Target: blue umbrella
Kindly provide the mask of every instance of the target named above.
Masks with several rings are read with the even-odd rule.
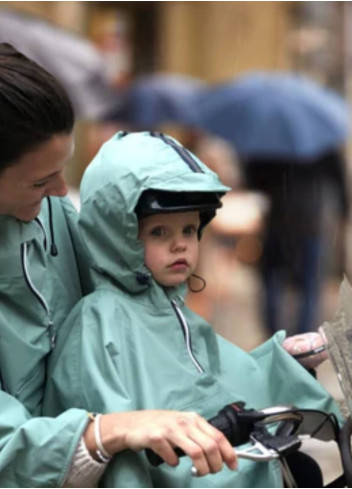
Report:
[[[197,105],[197,125],[227,140],[234,145],[240,157],[253,158],[286,158],[306,160],[317,157],[327,151],[336,147],[345,141],[348,133],[348,114],[347,105],[342,98],[335,93],[318,85],[306,77],[287,73],[263,73],[259,72],[243,76],[228,83],[214,88],[199,98]]]
[[[163,123],[171,122],[184,125],[192,124],[194,114],[194,110],[192,110],[194,98],[203,92],[206,88],[206,83],[189,76],[173,74],[151,74],[142,76],[135,80],[128,89],[126,96],[125,103],[113,113],[111,118],[130,123],[140,129],[151,129]]]

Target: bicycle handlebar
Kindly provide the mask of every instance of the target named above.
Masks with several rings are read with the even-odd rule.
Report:
[[[256,426],[262,426],[266,424],[271,423],[288,420],[292,422],[289,432],[285,434],[286,439],[289,443],[289,446],[295,446],[297,449],[297,438],[289,440],[291,434],[296,427],[297,422],[301,422],[302,418],[296,408],[292,406],[276,406],[260,410],[248,409],[244,409],[245,404],[242,402],[236,402],[225,406],[220,410],[216,416],[208,420],[209,423],[223,433],[233,447],[238,446],[250,441],[250,437]],[[145,451],[150,464],[156,467],[165,461],[151,449],[147,448]],[[175,453],[180,457],[186,455],[180,448],[176,448]]]

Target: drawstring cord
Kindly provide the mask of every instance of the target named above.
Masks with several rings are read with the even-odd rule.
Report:
[[[49,219],[49,226],[51,242],[50,251],[50,255],[54,257],[58,255],[58,250],[55,242],[54,231],[53,222],[52,209],[52,205],[49,195],[47,198],[48,207]]]
[[[206,281],[200,276],[193,273],[187,280],[187,284],[190,291],[194,293],[196,293],[200,292],[204,290],[206,286]],[[191,283],[191,278],[193,277],[198,280],[202,283],[200,288],[196,289],[192,288]]]

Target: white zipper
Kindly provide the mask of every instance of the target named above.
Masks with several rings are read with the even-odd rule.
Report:
[[[171,300],[171,303],[173,307],[181,325],[184,334],[187,351],[192,361],[199,373],[204,373],[204,370],[196,358],[192,350],[191,337],[189,327],[185,318],[181,310],[176,301],[177,300]]]
[[[55,334],[53,326],[53,323],[51,319],[49,307],[44,296],[40,293],[33,283],[31,279],[28,271],[27,260],[27,243],[23,243],[21,246],[21,252],[22,266],[25,280],[28,286],[31,291],[36,297],[41,304],[45,311],[48,319],[48,324],[47,328],[50,340],[51,349],[53,349],[55,345]]]
[[[45,252],[47,249],[47,238],[45,228],[43,223],[40,217],[39,216],[35,218],[35,220],[39,225],[43,233],[44,237],[44,246]]]

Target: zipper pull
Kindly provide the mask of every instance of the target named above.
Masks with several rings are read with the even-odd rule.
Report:
[[[51,320],[48,325],[48,329],[50,342],[50,346],[51,350],[53,350],[55,346],[56,340],[56,333],[54,329],[53,323]]]
[[[184,298],[178,295],[177,295],[172,302],[178,307],[180,308],[184,306]]]

